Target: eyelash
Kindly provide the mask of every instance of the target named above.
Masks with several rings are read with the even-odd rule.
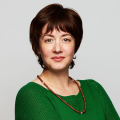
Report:
[[[72,40],[68,39],[64,38],[66,39],[62,39],[65,40],[66,40],[70,42]],[[48,39],[44,41],[47,42],[50,40],[51,40],[53,39]],[[65,41],[65,42],[66,42],[67,41]]]
[[[70,39],[65,38],[64,40],[70,41]]]
[[[46,41],[45,39],[45,42],[49,42],[47,41],[52,39],[47,39]]]

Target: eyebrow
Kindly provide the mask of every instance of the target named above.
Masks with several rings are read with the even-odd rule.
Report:
[[[54,35],[49,34],[45,34],[42,36],[42,40],[45,36],[54,37]],[[71,36],[72,38],[72,35],[70,34],[63,34],[62,37],[67,36]]]
[[[45,34],[42,36],[42,40],[45,36],[54,37],[53,35],[49,34]]]
[[[63,34],[62,37],[67,36],[67,35],[72,37],[72,35],[70,34]]]

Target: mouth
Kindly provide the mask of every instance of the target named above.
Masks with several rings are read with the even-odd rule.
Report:
[[[57,62],[63,61],[62,60],[66,57],[60,56],[59,56],[52,57],[53,60]]]

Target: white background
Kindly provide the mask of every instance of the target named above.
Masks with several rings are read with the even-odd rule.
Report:
[[[30,23],[33,18],[38,12],[42,8],[51,3],[61,3],[65,7],[73,8],[79,13],[83,21],[83,25],[84,33],[83,40],[80,48],[76,55],[77,59],[75,61],[76,65],[70,72],[70,76],[76,79],[93,79],[100,83],[103,86],[110,97],[119,115],[120,115],[120,0],[75,0],[71,0],[73,1],[67,0],[49,0],[51,1],[43,0],[18,0],[20,1],[14,0],[1,0],[0,3],[0,120],[14,120],[14,112],[15,98],[18,91],[22,86],[36,78],[36,75],[38,75],[43,71],[37,62],[37,59],[32,50],[29,40],[29,29]]]

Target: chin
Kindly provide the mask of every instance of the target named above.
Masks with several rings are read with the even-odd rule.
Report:
[[[70,68],[66,66],[61,66],[63,65],[59,66],[55,65],[57,66],[51,66],[50,68],[55,71],[60,71]]]

